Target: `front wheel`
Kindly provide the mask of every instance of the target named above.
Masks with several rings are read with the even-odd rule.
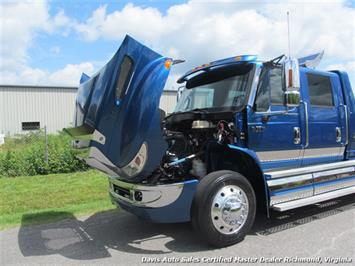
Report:
[[[251,228],[254,222],[256,210],[256,198],[252,187],[250,183],[244,176],[239,173],[231,171],[224,170],[210,173],[200,181],[198,185],[192,208],[192,222],[194,226],[209,243],[218,247],[222,247],[232,245],[241,241]]]

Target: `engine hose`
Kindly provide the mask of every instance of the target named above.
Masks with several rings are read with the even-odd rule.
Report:
[[[192,159],[195,158],[201,154],[202,153],[196,153],[198,154],[193,154],[183,158],[176,160],[176,161],[164,164],[164,167],[167,168],[183,163]]]

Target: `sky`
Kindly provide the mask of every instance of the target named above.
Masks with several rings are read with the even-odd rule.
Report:
[[[103,67],[117,50],[125,35],[128,34],[163,55],[178,59],[185,59],[185,63],[174,66],[166,86],[167,89],[177,88],[176,80],[181,75],[195,66],[222,58],[245,54],[257,54],[261,60],[271,59],[288,52],[286,11],[290,11],[291,56],[300,57],[324,50],[325,54],[319,68],[327,70],[339,69],[348,71],[354,88],[355,86],[355,1],[275,1],[239,1],[195,0],[185,1],[177,0],[103,1],[93,0],[59,1],[55,0],[41,1],[14,1],[2,0],[0,4],[0,84],[67,86],[77,86],[82,72],[91,75]]]

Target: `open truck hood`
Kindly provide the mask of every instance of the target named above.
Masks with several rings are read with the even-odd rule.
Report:
[[[97,73],[90,78],[83,73],[77,95],[74,122],[74,127],[65,130],[76,139],[89,139],[89,155],[84,159],[87,164],[110,175],[133,181],[138,181],[148,175],[158,166],[167,146],[163,138],[160,125],[161,115],[159,108],[159,101],[173,61],[153,51],[127,35],[121,46],[111,60]]]

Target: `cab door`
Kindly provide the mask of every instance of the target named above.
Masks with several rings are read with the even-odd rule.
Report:
[[[268,65],[263,67],[259,80],[254,107],[249,107],[248,114],[248,147],[255,151],[264,169],[287,168],[300,166],[302,159],[301,122],[301,117],[299,113],[300,107],[296,107],[286,111],[283,98],[284,92],[282,74],[282,66],[277,66]]]
[[[305,122],[307,123],[308,133],[306,137],[307,144],[304,148],[302,165],[306,166],[309,165],[323,163],[328,163],[343,160],[346,137],[345,117],[346,117],[342,94],[339,78],[336,74],[329,72],[322,72],[310,69],[303,69],[301,72],[302,92],[305,111],[308,118]]]

